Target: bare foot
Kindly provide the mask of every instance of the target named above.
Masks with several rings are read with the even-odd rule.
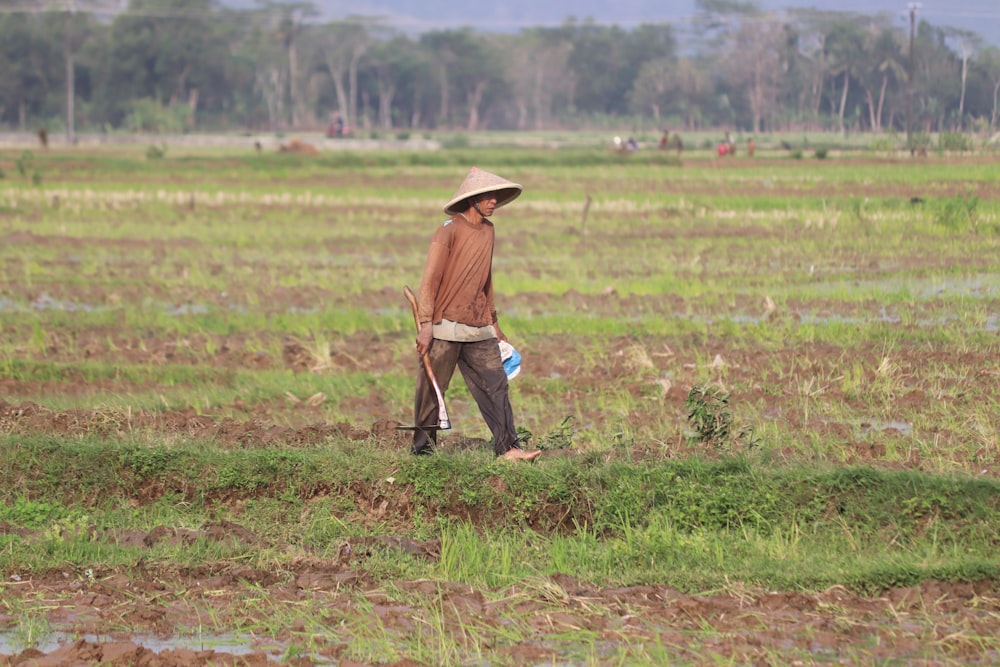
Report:
[[[512,448],[503,454],[501,458],[511,461],[516,461],[521,460],[530,462],[540,456],[543,450],[534,450],[529,452],[518,448]]]

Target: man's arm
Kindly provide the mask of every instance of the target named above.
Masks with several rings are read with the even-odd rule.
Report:
[[[491,315],[492,323],[496,333],[498,340],[507,340],[506,335],[502,331],[499,325],[497,311],[495,305],[492,278],[492,270],[490,270],[484,289]]]
[[[448,247],[436,241],[431,243],[427,258],[418,296],[418,302],[419,308],[418,315],[421,323],[433,321],[438,292],[442,281],[449,254]]]
[[[422,355],[428,352],[431,346],[433,339],[432,327],[437,296],[449,254],[448,245],[439,242],[437,233],[431,243],[420,288],[418,304],[418,318],[420,326],[416,341],[417,350],[418,354]]]

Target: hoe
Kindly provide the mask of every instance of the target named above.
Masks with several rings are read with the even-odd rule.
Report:
[[[408,427],[402,426],[397,429],[404,430],[447,430],[451,428],[450,420],[442,391],[433,371],[428,354],[424,352],[421,356],[423,368],[427,378],[431,384],[438,404],[438,425],[434,427],[425,427],[417,425]],[[417,299],[412,291],[408,286],[404,286],[403,291],[411,306],[418,335],[420,330]]]

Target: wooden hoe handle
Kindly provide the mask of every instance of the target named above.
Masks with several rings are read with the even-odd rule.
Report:
[[[443,429],[451,429],[450,419],[446,407],[442,391],[433,371],[428,354],[424,352],[421,356],[423,367],[427,378],[430,382],[434,391],[438,405],[438,428]],[[404,286],[403,291],[406,298],[411,305],[417,332],[420,333],[420,324],[418,310],[418,302],[413,292],[408,286]]]

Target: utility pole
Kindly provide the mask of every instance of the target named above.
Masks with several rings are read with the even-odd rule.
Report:
[[[66,94],[67,118],[66,131],[68,144],[72,146],[75,142],[75,68],[73,48],[73,26],[76,10],[76,0],[70,0],[68,7],[65,38],[66,60]]]
[[[922,6],[920,2],[912,2],[908,4],[910,25],[907,89],[906,134],[907,140],[907,145],[912,151],[913,111],[913,82],[915,65],[914,52],[915,30],[915,18],[917,9]]]

